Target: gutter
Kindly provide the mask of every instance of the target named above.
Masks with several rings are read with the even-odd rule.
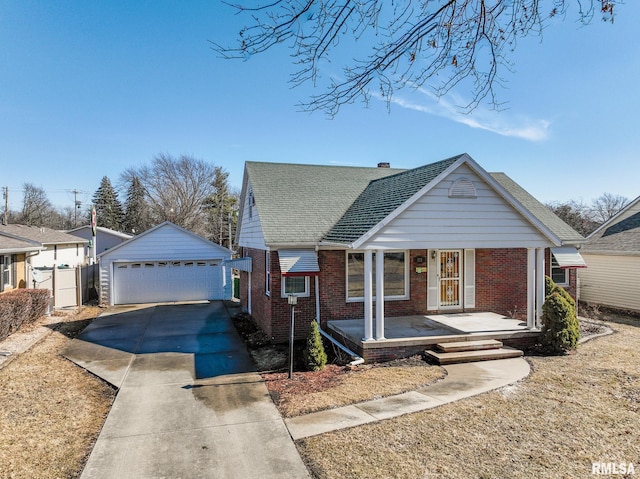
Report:
[[[330,335],[322,329],[320,319],[320,311],[319,288],[319,277],[315,275],[316,311],[316,320],[320,334],[325,338],[349,355],[353,360],[349,364],[350,366],[354,366],[365,363],[364,359],[348,348],[336,340]]]

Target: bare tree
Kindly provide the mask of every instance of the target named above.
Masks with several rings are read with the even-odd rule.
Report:
[[[601,224],[606,222],[628,204],[629,200],[625,197],[620,195],[616,195],[609,193],[605,193],[592,201],[591,212],[591,216],[593,220]]]
[[[54,210],[52,205],[44,189],[36,186],[30,183],[23,183],[23,203],[22,210],[17,219],[19,223],[32,226],[48,226]]]
[[[126,170],[120,180],[129,185],[136,176],[144,188],[152,219],[156,224],[167,220],[203,236],[207,235],[206,216],[204,208],[205,202],[215,191],[212,181],[215,175],[215,167],[205,161],[186,155],[182,155],[178,158],[165,154],[158,154],[152,161],[150,165],[146,165],[139,168]]]
[[[572,200],[568,202],[562,203],[558,202],[548,203],[545,205],[550,209],[561,219],[579,233],[586,237],[599,226],[599,223],[594,222],[591,217],[591,210],[584,202]]]
[[[417,88],[431,82],[434,93],[440,97],[458,86],[468,89],[472,95],[468,104],[459,106],[462,111],[470,111],[486,98],[495,107],[500,107],[494,88],[501,83],[501,71],[512,68],[508,56],[515,49],[518,40],[531,34],[539,35],[548,19],[565,14],[568,0],[439,0],[410,1],[364,0],[275,0],[262,6],[233,5],[238,13],[250,16],[250,24],[241,30],[236,46],[225,46],[213,42],[213,49],[224,58],[246,59],[269,50],[276,46],[288,46],[299,69],[290,78],[296,86],[306,82],[320,83],[322,66],[338,56],[334,51],[341,48],[353,58],[352,51],[364,45],[369,51],[342,68],[343,77],[329,79],[325,91],[300,106],[307,110],[323,110],[333,117],[343,105],[361,99],[368,102],[373,94],[389,102],[396,91],[406,87]],[[604,20],[613,20],[614,6],[623,3],[619,0],[586,0],[578,2],[578,18],[585,23],[589,23],[599,10]]]

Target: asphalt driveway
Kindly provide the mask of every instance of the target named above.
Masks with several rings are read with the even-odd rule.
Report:
[[[146,306],[121,309],[98,318],[70,343],[63,355],[119,388],[116,399],[83,472],[82,478],[249,478],[309,478],[308,473],[280,416],[221,302]]]

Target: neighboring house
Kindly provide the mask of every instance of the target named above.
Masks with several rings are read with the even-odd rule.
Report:
[[[131,235],[106,228],[98,226],[96,229],[96,256],[99,254],[104,252],[132,238],[132,235]],[[73,235],[87,240],[88,242],[85,246],[84,254],[87,259],[91,257],[91,248],[93,248],[93,235],[91,225],[85,225],[68,231],[66,232]]]
[[[640,312],[640,197],[638,197],[590,235],[581,249],[581,253],[589,267],[579,273],[579,299],[591,303],[598,304],[612,308]]]
[[[571,293],[575,291],[575,267],[585,266],[576,249],[585,239],[504,174],[487,172],[466,154],[409,170],[390,169],[388,163],[370,168],[246,162],[243,182],[237,240],[244,256],[252,259],[252,270],[241,273],[241,301],[263,330],[277,341],[286,341],[289,334],[289,295],[297,296],[295,337],[305,337],[310,321],[316,320],[337,337],[335,325],[344,320],[364,319],[357,341],[348,343],[360,355],[379,358],[385,356],[378,350],[374,355],[372,347],[386,347],[385,328],[399,317],[481,312],[490,312],[522,318],[530,331],[540,327],[546,273],[561,278]]]
[[[0,232],[0,292],[6,291],[18,288],[26,288],[30,286],[27,282],[29,275],[29,263],[28,258],[32,257],[43,249],[41,244],[27,239],[16,237],[12,235]]]
[[[84,252],[84,246],[89,242],[79,237],[59,231],[43,227],[19,225],[9,224],[11,225],[0,225],[0,233],[8,234],[20,238],[35,242],[42,246],[42,250],[30,257],[30,265],[34,268],[53,268],[54,266],[63,267],[73,267],[83,264],[85,259]]]
[[[100,275],[100,299],[102,303],[111,305],[118,304],[231,299],[232,295],[231,265],[231,251],[170,222],[164,222],[104,252],[99,255]]]

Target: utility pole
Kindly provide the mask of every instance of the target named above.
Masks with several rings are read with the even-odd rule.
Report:
[[[77,227],[77,212],[80,207],[81,203],[77,201],[77,195],[79,191],[75,189],[71,191],[74,195],[74,228]]]
[[[6,185],[3,189],[3,197],[5,201],[5,205],[3,223],[5,225],[9,224],[8,223],[8,188]]]

